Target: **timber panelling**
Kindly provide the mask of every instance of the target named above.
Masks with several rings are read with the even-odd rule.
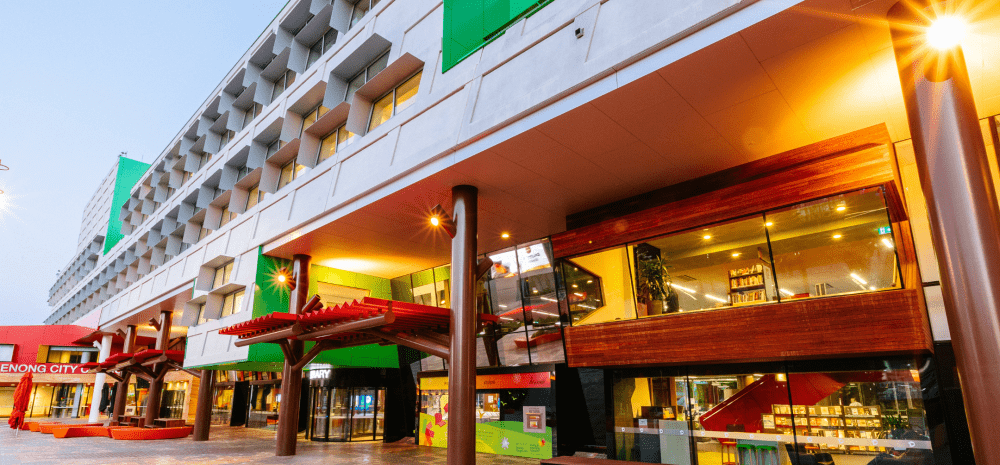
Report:
[[[737,362],[793,360],[907,354],[929,352],[932,348],[928,335],[926,314],[919,304],[918,290],[904,289],[872,293],[811,299],[782,303],[720,309],[574,327],[564,330],[568,365],[572,367],[624,367],[657,366],[703,363],[707,364]]]

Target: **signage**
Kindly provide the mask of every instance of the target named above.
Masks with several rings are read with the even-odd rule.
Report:
[[[517,248],[517,255],[521,270],[521,274],[536,270],[550,267],[550,261],[543,242],[529,245]]]
[[[551,380],[549,372],[535,372],[533,373],[517,373],[486,375],[479,375],[476,379],[476,390],[482,390],[514,389],[537,388],[551,388]],[[425,390],[448,390],[448,377],[428,377],[420,379],[420,389]]]
[[[331,374],[332,370],[330,369],[314,369],[309,371],[309,380],[325,379],[329,378]]]
[[[10,373],[21,374],[29,372],[36,374],[43,374],[47,373],[54,374],[84,374],[86,370],[80,364],[30,364],[4,363],[0,365],[0,373]]]
[[[546,427],[545,406],[523,406],[523,413],[524,419],[523,428],[523,432],[528,433],[546,433]]]
[[[885,235],[892,234],[891,226],[884,226],[878,228],[878,234],[881,235]]]

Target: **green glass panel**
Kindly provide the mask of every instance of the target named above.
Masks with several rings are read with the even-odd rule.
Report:
[[[142,162],[124,157],[119,158],[113,193],[111,211],[103,252],[105,254],[119,242],[124,236],[121,232],[122,222],[119,215],[121,209],[129,199],[132,189],[148,169],[150,165]]]

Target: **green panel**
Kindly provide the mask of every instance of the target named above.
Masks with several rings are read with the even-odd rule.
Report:
[[[426,270],[420,271],[412,274],[412,286],[415,288],[433,283],[434,283],[434,275],[432,269],[428,269]]]
[[[125,157],[119,156],[113,193],[107,233],[105,237],[103,254],[105,254],[119,242],[124,236],[121,232],[122,224],[119,213],[122,208],[129,198],[133,188],[151,165]]]
[[[393,300],[405,302],[413,302],[412,284],[409,275],[395,278],[390,281],[392,296]]]
[[[276,312],[288,313],[290,301],[290,292],[286,286],[278,284],[274,279],[278,270],[284,267],[290,270],[292,266],[290,261],[279,258],[263,255],[261,247],[259,253],[254,294],[253,318]],[[315,363],[326,363],[337,366],[393,368],[398,367],[398,352],[395,346],[372,345],[325,351],[314,360]],[[387,299],[392,299],[390,281],[386,279],[312,264],[310,268],[309,296],[314,295],[317,291],[319,282],[324,282],[369,290],[372,297]],[[242,364],[261,364],[265,367],[272,366],[277,368],[255,371],[280,371],[284,358],[283,354],[277,344],[255,344],[250,346],[248,361]],[[314,343],[310,342],[305,345],[306,350],[310,349]],[[229,368],[250,370],[252,368]]]
[[[530,16],[553,0],[444,0],[443,50],[442,72],[445,72],[496,37],[502,34],[503,30],[524,16]]]

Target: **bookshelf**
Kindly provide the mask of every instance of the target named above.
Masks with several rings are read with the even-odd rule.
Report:
[[[810,406],[773,404],[771,414],[762,414],[763,429],[787,434],[797,434],[801,436],[809,436],[833,438],[879,438],[884,430],[882,426],[882,409],[877,406]],[[824,450],[833,450],[867,452],[877,452],[884,448],[869,446],[846,446],[832,447],[825,445],[817,446]]]
[[[729,296],[731,305],[735,306],[766,302],[768,298],[766,290],[766,280],[770,272],[769,268],[760,263],[752,266],[737,269],[729,270]]]

